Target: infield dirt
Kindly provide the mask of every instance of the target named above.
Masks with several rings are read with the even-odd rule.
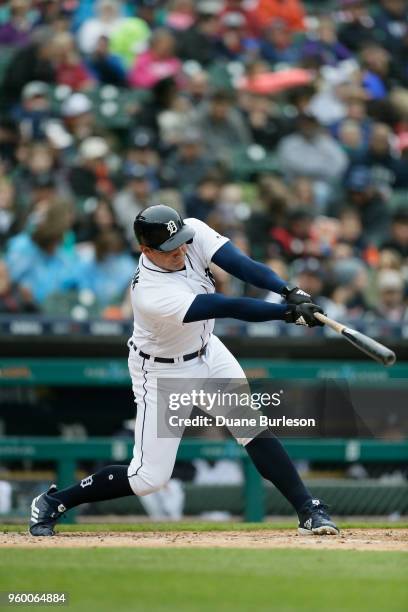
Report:
[[[62,532],[53,537],[33,537],[25,533],[0,533],[0,548],[12,547],[47,548],[83,548],[124,547],[147,548],[177,548],[181,547],[212,548],[237,548],[270,549],[284,548],[383,551],[408,551],[408,529],[374,529],[346,529],[338,536],[298,536],[295,530],[264,530],[260,532],[227,531],[209,532],[200,532],[190,531],[177,533],[173,532],[145,532],[141,533],[129,532],[77,532],[70,533]]]

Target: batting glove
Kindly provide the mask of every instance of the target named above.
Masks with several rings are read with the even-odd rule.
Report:
[[[310,295],[298,287],[293,287],[287,286],[282,290],[282,295],[287,303],[298,305],[305,303],[313,303]]]
[[[288,323],[294,323],[297,325],[302,325],[310,327],[319,326],[325,325],[314,317],[314,313],[318,312],[324,314],[323,309],[317,305],[312,303],[304,303],[297,305],[290,304],[288,309],[284,316],[284,320]]]

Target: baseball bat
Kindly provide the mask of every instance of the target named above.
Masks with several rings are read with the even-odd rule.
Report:
[[[340,323],[320,313],[314,313],[315,318],[322,322],[345,338],[358,349],[362,351],[375,360],[385,366],[390,366],[394,364],[396,360],[396,356],[394,352],[385,346],[373,339],[355,330],[351,329]]]

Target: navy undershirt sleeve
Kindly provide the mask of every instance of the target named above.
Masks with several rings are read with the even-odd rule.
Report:
[[[287,283],[274,272],[264,264],[254,261],[243,253],[229,241],[219,248],[212,257],[212,261],[222,269],[241,280],[254,286],[280,294]]]
[[[251,322],[257,322],[273,320],[282,320],[286,312],[293,307],[287,304],[276,304],[253,298],[231,298],[216,293],[214,294],[201,294],[196,296],[185,316],[183,322],[186,323],[216,318],[233,318]]]

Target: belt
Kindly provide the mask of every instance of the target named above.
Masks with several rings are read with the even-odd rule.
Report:
[[[179,358],[152,357],[151,355],[147,354],[140,350],[139,351],[131,339],[128,344],[133,348],[135,352],[145,359],[150,359],[152,358],[154,362],[163,363],[175,363],[179,361]],[[188,361],[205,354],[207,348],[207,344],[201,348],[197,351],[180,357],[184,362]]]

